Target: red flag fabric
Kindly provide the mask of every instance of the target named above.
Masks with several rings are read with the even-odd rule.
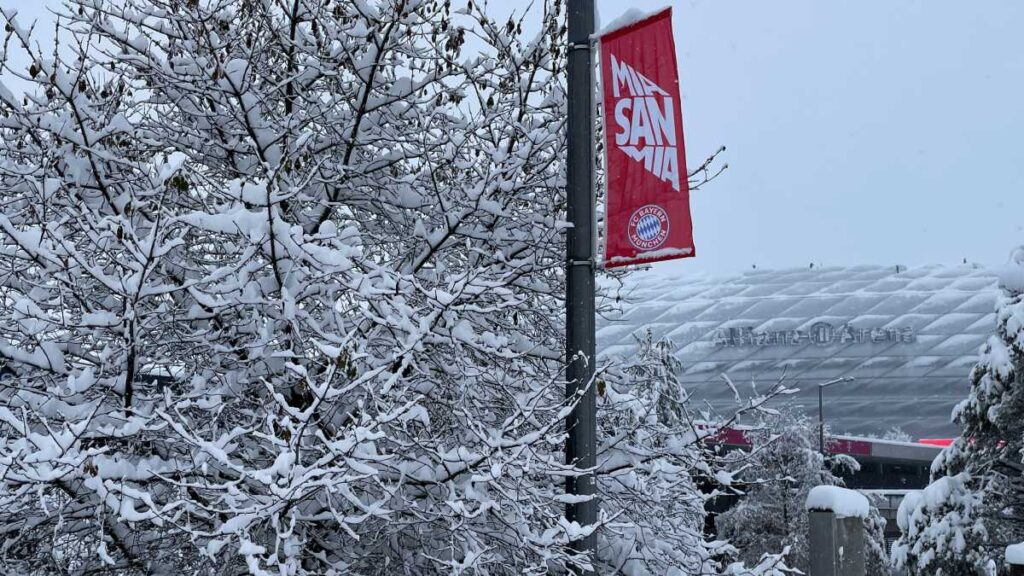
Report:
[[[694,256],[677,64],[669,9],[606,33],[600,37],[600,48],[606,164],[606,221],[604,266],[608,268]]]

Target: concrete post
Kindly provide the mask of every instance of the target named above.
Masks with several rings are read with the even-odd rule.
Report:
[[[863,521],[860,517],[838,517],[833,511],[809,510],[809,576],[866,576],[865,551],[865,535]]]
[[[1009,576],[1024,576],[1024,543],[1007,546],[1005,554],[1005,558],[1008,569]]]

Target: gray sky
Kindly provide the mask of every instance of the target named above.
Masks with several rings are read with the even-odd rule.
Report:
[[[1024,242],[1024,37],[1024,3],[1016,0],[959,1],[955,0],[782,0],[764,1],[695,0],[674,3],[688,156],[692,165],[721,143],[727,146],[728,174],[692,196],[697,259],[661,265],[661,272],[700,270],[728,272],[744,269],[822,264],[907,264],[974,262],[1002,265],[1014,245]],[[603,20],[622,10],[619,1],[601,1]],[[661,0],[630,0],[641,9],[661,5]]]
[[[772,0],[692,0],[672,2],[680,64],[687,153],[692,166],[720,145],[727,145],[728,173],[692,196],[697,258],[655,265],[658,273],[731,272],[747,269],[825,264],[954,264],[964,260],[991,265],[1002,264],[1013,246],[1024,243],[1024,55],[1024,3],[1017,0]],[[597,0],[605,23],[631,6],[650,10],[666,4],[666,0]],[[57,5],[53,0],[0,0],[0,7],[18,7],[22,15],[46,18],[44,5]],[[525,5],[524,0],[492,2],[493,6]]]

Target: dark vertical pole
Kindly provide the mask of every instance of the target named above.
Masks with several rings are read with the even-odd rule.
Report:
[[[593,68],[590,46],[590,37],[594,31],[594,0],[568,0],[568,113],[567,202],[568,220],[572,225],[567,234],[566,352],[567,366],[566,397],[573,398],[585,387],[586,392],[566,423],[568,435],[566,450],[566,462],[582,468],[593,468],[596,463],[596,397],[593,383],[595,352],[594,230],[593,153]],[[597,519],[598,501],[592,500],[567,505],[566,518],[582,525],[594,524]],[[566,493],[577,495],[593,495],[597,492],[593,473],[566,480]],[[584,552],[594,551],[596,538],[592,535],[574,543],[574,549]]]
[[[818,392],[819,414],[819,450],[822,455],[825,455],[824,434],[823,398],[823,390],[825,386],[819,384]]]

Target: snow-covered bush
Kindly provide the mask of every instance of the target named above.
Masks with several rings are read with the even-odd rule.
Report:
[[[787,411],[776,414],[766,414],[760,424],[745,434],[751,445],[750,452],[735,452],[731,471],[732,487],[738,495],[737,503],[715,519],[720,536],[729,541],[741,551],[741,558],[748,562],[754,561],[765,554],[788,548],[787,564],[806,573],[809,564],[808,533],[809,518],[805,506],[809,492],[816,486],[843,486],[842,471],[857,471],[859,464],[843,454],[825,458],[818,450],[818,427],[805,416]],[[885,574],[887,563],[884,542],[884,520],[873,503],[865,520],[867,549],[866,558],[870,574]]]
[[[1024,498],[1024,418],[1024,305],[1024,248],[1018,248],[1011,256],[1010,263],[999,279],[1002,291],[996,306],[996,332],[981,349],[979,360],[972,372],[969,396],[954,409],[954,420],[961,428],[961,435],[935,459],[931,470],[932,482],[922,493],[906,501],[900,510],[901,537],[893,548],[893,563],[913,574],[987,574],[1003,565],[1002,557],[1006,544],[1024,539],[1021,509]]]

